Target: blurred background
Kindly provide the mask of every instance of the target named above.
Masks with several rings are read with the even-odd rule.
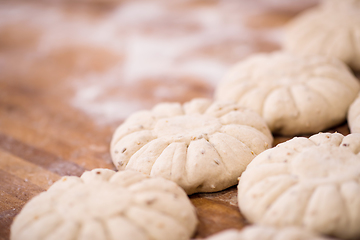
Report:
[[[93,117],[100,125],[116,122],[125,118],[132,112],[144,108],[148,108],[161,101],[187,101],[194,97],[211,97],[214,88],[225,72],[232,64],[255,52],[268,52],[281,48],[283,25],[298,12],[315,4],[316,0],[254,0],[175,0],[171,1],[151,0],[136,1],[94,0],[81,0],[65,1],[56,0],[52,1],[0,1],[0,81],[21,81],[30,88],[40,88],[54,97],[63,99],[70,105]]]

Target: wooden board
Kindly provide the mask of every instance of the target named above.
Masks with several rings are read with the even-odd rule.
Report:
[[[262,1],[193,1],[131,1],[87,1],[83,0],[50,4],[42,1],[29,3],[18,1],[12,3],[0,2],[0,219],[0,239],[9,240],[10,224],[27,201],[47,188],[62,176],[67,175],[79,176],[86,170],[97,168],[115,169],[110,159],[109,144],[115,128],[134,111],[150,108],[158,102],[167,101],[185,102],[195,97],[212,97],[215,86],[227,69],[234,63],[255,52],[269,52],[280,48],[283,25],[299,11],[311,5],[314,1],[295,1],[292,6],[270,5]],[[237,195],[236,186],[220,192],[211,194],[197,194],[190,196],[200,220],[195,237],[205,237],[224,229],[244,227],[247,223],[237,207]],[[347,134],[349,130],[345,123],[332,130]],[[287,137],[275,137],[275,144],[290,139]]]

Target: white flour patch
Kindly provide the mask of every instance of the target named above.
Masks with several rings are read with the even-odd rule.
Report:
[[[168,76],[171,78],[182,76],[193,76],[209,82],[209,84],[214,85],[223,74],[229,65],[222,62],[215,58],[207,58],[203,57],[191,58],[185,56],[199,46],[199,39],[193,39],[186,37],[171,39],[173,38],[158,38],[143,36],[132,36],[126,45],[126,50],[125,54],[127,57],[123,67],[124,74],[122,79],[127,82],[132,82],[141,80],[145,78],[161,78]]]
[[[106,124],[114,122],[114,121],[123,120],[134,112],[142,109],[145,105],[140,101],[132,100],[119,94],[112,94],[111,96],[107,96],[108,89],[115,89],[120,87],[118,82],[121,82],[119,78],[122,74],[122,70],[118,65],[103,73],[91,73],[80,79],[73,78],[74,86],[77,90],[73,99],[72,100],[72,104],[76,107],[84,111],[95,118],[99,124]]]
[[[190,76],[194,76],[203,79],[207,80],[211,85],[215,86],[223,76],[226,71],[229,67],[230,66],[219,61],[212,59],[208,59],[200,58],[198,59],[192,59],[181,64],[179,68],[177,69],[173,69],[174,74],[176,75],[180,73],[188,74]]]
[[[74,106],[79,108],[97,119],[97,122],[101,124],[108,124],[113,122],[117,120],[123,120],[131,114],[136,111],[140,110],[144,108],[142,103],[135,101],[131,101],[127,99],[115,99],[100,101],[95,97],[90,96],[86,95],[88,94],[92,95],[91,90],[85,88],[85,89],[77,93],[72,101]]]

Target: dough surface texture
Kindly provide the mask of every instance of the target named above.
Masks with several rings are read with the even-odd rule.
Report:
[[[271,149],[265,151],[256,157],[248,166],[240,178],[238,189],[238,199],[240,210],[250,222],[278,227],[293,226],[300,226],[314,232],[346,239],[360,238],[360,134],[351,134],[344,136],[338,133],[319,133],[308,138],[296,137]]]
[[[182,105],[178,103],[160,103],[151,110],[137,112],[130,116],[114,133],[111,145],[111,153],[113,162],[119,170],[130,169],[138,171],[150,176],[160,176],[173,181],[179,185],[189,194],[197,192],[215,192],[237,184],[237,179],[244,170],[249,162],[257,155],[271,146],[273,139],[271,133],[263,119],[256,113],[250,110],[239,107],[237,104],[225,102],[213,102],[208,99],[195,99]]]
[[[348,112],[348,118],[347,116],[348,123],[351,133],[360,133],[360,93],[357,98],[355,100],[351,105]]]
[[[291,21],[287,26],[284,43],[284,48],[289,51],[294,53],[308,55],[323,55],[338,58],[355,70],[360,70],[360,0],[327,0],[322,2],[319,6],[313,8],[305,11]]]
[[[230,100],[238,102],[240,105],[254,110],[264,118],[272,132],[284,135],[311,134],[327,129],[340,123],[345,120],[349,105],[354,101],[360,88],[360,83],[343,63],[338,60],[322,56],[298,56],[283,52],[277,52],[268,54],[256,54],[235,65],[218,85],[215,94],[216,100]]]
[[[226,230],[211,236],[206,239],[209,240],[326,240],[326,239],[330,240],[331,239],[319,236],[314,233],[298,227],[294,227],[276,228],[267,226],[259,225],[252,225],[247,227],[246,227],[240,231],[234,229]]]
[[[116,172],[108,169],[95,169],[85,173],[80,177],[67,176],[62,178],[51,186],[47,191],[40,194],[29,201],[15,218],[11,228],[11,240],[18,240],[107,240],[126,239],[149,240],[189,239],[195,231],[197,220],[195,210],[184,190],[172,182],[162,178],[150,178],[140,173],[133,171]]]

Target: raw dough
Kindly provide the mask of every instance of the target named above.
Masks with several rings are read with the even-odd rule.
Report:
[[[328,238],[324,238],[302,228],[296,227],[275,228],[273,227],[258,225],[253,225],[244,228],[241,231],[233,229],[223,231],[217,234],[211,236],[206,239],[209,240],[327,240],[331,240]]]
[[[237,104],[225,102],[213,102],[208,99],[195,99],[182,105],[178,103],[162,103],[157,105],[150,111],[141,111],[133,114],[119,127],[114,134],[111,145],[111,153],[113,162],[119,170],[132,169],[153,176],[160,176],[176,182],[189,194],[197,192],[215,192],[237,184],[237,179],[244,170],[249,162],[258,154],[271,146],[273,138],[264,120],[256,113],[250,110],[241,108]]]
[[[30,200],[16,217],[11,227],[11,240],[37,240],[41,239],[52,240],[86,240],[127,239],[148,240],[161,239],[165,240],[174,239],[188,240],[194,232],[197,222],[195,210],[185,192],[173,182],[160,178],[150,178],[140,173],[133,171],[116,172],[105,169],[95,169],[90,172],[85,172],[80,178],[71,176],[64,177],[51,186],[48,190]]]
[[[351,133],[360,133],[360,93],[357,98],[351,105],[349,109],[347,120],[348,120],[348,123]]]
[[[319,133],[308,138],[296,137],[271,149],[264,151],[253,160],[241,176],[238,187],[238,202],[241,211],[250,222],[278,227],[293,226],[302,226],[311,231],[346,239],[360,238],[360,134],[351,134],[344,136],[338,133]]]
[[[359,92],[360,84],[344,64],[336,59],[320,56],[306,56],[302,57],[283,52],[277,52],[269,54],[256,54],[234,66],[216,88],[216,99],[237,101],[240,105],[254,110],[263,116],[272,132],[287,135],[293,135],[307,133],[316,133],[336,125],[345,120],[348,108]]]
[[[360,70],[360,0],[325,0],[320,5],[302,13],[288,24],[284,44],[285,49],[291,52],[308,55],[317,54],[329,56],[338,58],[343,61],[355,70]]]

